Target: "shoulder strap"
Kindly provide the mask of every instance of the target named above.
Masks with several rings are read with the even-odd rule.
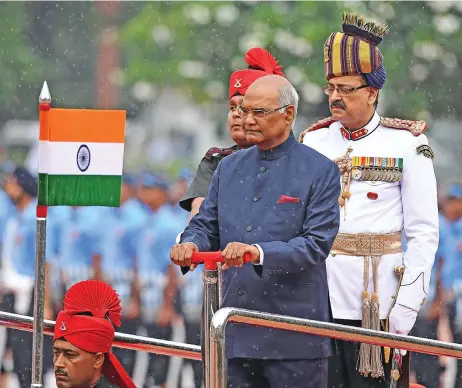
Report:
[[[223,158],[231,154],[237,150],[237,146],[232,146],[234,147],[224,148],[213,147],[208,150],[205,156],[207,159],[211,160],[214,158]]]
[[[415,121],[409,120],[405,120],[394,118],[390,118],[382,117],[380,120],[380,124],[385,127],[396,129],[405,130],[411,132],[414,136],[418,136],[422,134],[426,131],[427,127],[427,123],[421,120]]]

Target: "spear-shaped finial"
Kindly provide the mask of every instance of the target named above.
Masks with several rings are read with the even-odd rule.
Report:
[[[39,97],[39,103],[50,103],[51,101],[51,95],[46,81],[44,81]]]

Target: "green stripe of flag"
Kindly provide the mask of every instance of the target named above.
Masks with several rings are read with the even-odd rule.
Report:
[[[101,175],[50,175],[40,173],[39,178],[38,204],[45,206],[101,206],[120,207],[121,185],[121,176]]]

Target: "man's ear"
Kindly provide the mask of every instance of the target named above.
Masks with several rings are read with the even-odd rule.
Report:
[[[379,90],[374,88],[369,88],[369,95],[368,102],[370,105],[374,104],[377,99]]]
[[[101,369],[103,365],[105,360],[105,356],[104,353],[99,352],[94,355],[94,369]]]
[[[290,105],[285,110],[286,118],[286,122],[288,123],[292,123],[294,119],[295,114],[295,110],[294,106]]]

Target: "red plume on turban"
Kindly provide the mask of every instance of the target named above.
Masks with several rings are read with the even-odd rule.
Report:
[[[119,327],[121,323],[121,312],[120,299],[114,289],[102,281],[88,280],[74,284],[67,292],[64,299],[64,310],[59,313],[56,321],[54,333],[54,340],[62,338],[84,351],[92,353],[101,352],[107,354],[103,366],[102,373],[110,382],[122,388],[137,388],[119,361],[111,352],[111,348],[114,338],[115,331],[114,326]]]
[[[236,94],[244,95],[250,85],[256,80],[264,76],[273,74],[281,76],[285,76],[282,72],[282,67],[273,55],[265,49],[261,48],[253,48],[248,50],[245,56],[245,61],[249,66],[247,69],[235,71],[230,78],[229,93],[229,100]]]

